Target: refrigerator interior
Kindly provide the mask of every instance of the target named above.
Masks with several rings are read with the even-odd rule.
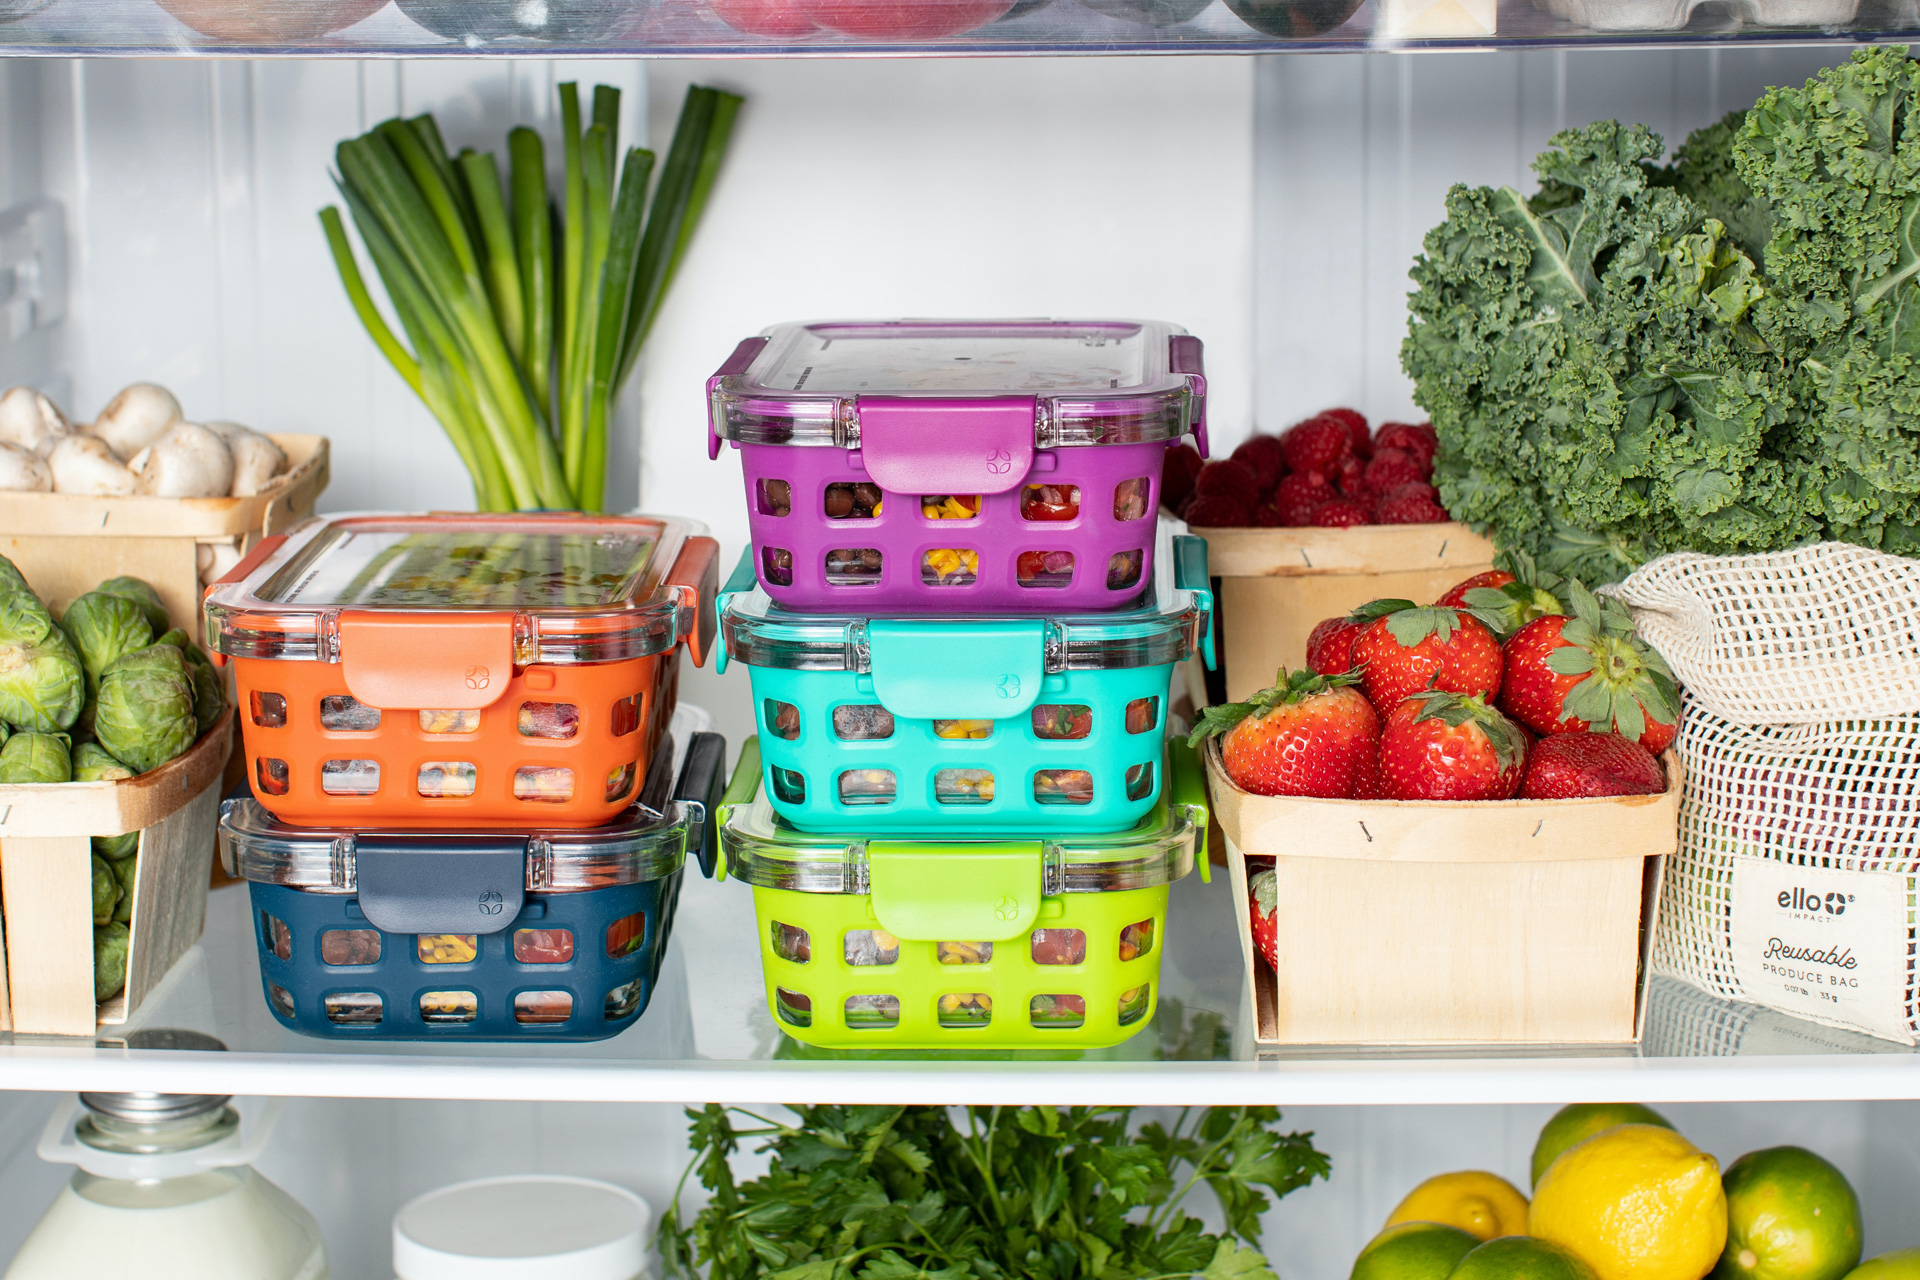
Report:
[[[1610,115],[1649,123],[1672,143],[1772,84],[1798,80],[1844,55],[1832,46],[1613,52],[1538,51],[1419,56],[685,62],[495,60],[246,62],[9,60],[0,63],[0,234],[14,211],[37,212],[38,269],[16,273],[0,342],[0,379],[40,384],[84,418],[128,381],[157,380],[175,389],[190,416],[331,436],[335,468],[325,510],[462,508],[471,502],[464,474],[437,426],[365,338],[334,275],[314,213],[332,198],[327,173],[333,144],[392,114],[435,111],[452,144],[496,145],[512,121],[551,125],[558,81],[611,82],[626,91],[625,132],[663,149],[684,86],[711,82],[749,95],[726,175],[618,417],[612,488],[644,509],[690,515],[712,524],[729,566],[746,541],[737,458],[705,459],[702,385],[737,340],[775,321],[843,315],[1142,315],[1168,318],[1205,337],[1215,450],[1336,403],[1388,420],[1416,413],[1397,363],[1408,265],[1451,182],[1528,184],[1527,163],[1555,129]],[[686,1158],[679,1110],[672,1105],[321,1099],[291,1100],[261,1170],[314,1211],[326,1228],[335,1276],[384,1276],[389,1216],[409,1196],[463,1178],[513,1172],[573,1172],[629,1185],[662,1209]],[[1288,1280],[1337,1280],[1393,1204],[1422,1176],[1485,1166],[1523,1182],[1528,1150],[1551,1106],[1404,1107],[1383,1105],[1289,1109],[1334,1157],[1335,1181],[1293,1196],[1269,1216],[1266,1248]],[[1865,1202],[1868,1254],[1920,1243],[1909,1205],[1920,1170],[1920,1103],[1785,1101],[1672,1106],[1670,1117],[1724,1162],[1751,1148],[1795,1141],[1822,1152],[1847,1172]],[[0,1094],[0,1258],[10,1255],[67,1173],[34,1157],[48,1095]],[[681,696],[709,708],[735,748],[751,726],[745,677],[690,671]]]

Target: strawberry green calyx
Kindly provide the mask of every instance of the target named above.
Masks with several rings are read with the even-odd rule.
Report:
[[[1201,719],[1189,736],[1188,745],[1195,748],[1208,737],[1225,733],[1250,716],[1262,716],[1281,706],[1303,702],[1310,698],[1339,688],[1357,685],[1361,679],[1357,672],[1345,672],[1332,675],[1320,675],[1305,669],[1290,672],[1283,666],[1278,671],[1275,685],[1257,692],[1244,702],[1210,706],[1201,710]]]
[[[1412,720],[1414,724],[1429,720],[1437,720],[1450,727],[1459,727],[1470,722],[1477,724],[1493,748],[1501,771],[1510,768],[1523,758],[1527,749],[1527,736],[1520,727],[1481,698],[1436,690],[1411,695],[1410,700],[1421,704]]]
[[[1463,611],[1446,606],[1416,605],[1406,601],[1384,600],[1374,602],[1356,613],[1356,617],[1367,610],[1374,610],[1372,617],[1386,617],[1386,630],[1402,648],[1413,648],[1430,638],[1436,638],[1443,644],[1450,640],[1462,623]]]
[[[1496,588],[1482,587],[1465,592],[1466,609],[1503,641],[1528,623],[1540,617],[1562,615],[1567,612],[1561,594],[1579,583],[1537,567],[1531,556],[1516,550],[1496,558],[1496,566],[1514,575],[1515,581]]]
[[[1614,731],[1636,742],[1646,730],[1648,718],[1671,725],[1679,714],[1680,700],[1675,680],[1665,660],[1637,637],[1631,612],[1619,600],[1599,598],[1578,583],[1570,583],[1567,593],[1573,615],[1560,631],[1563,644],[1547,656],[1547,667],[1557,675],[1585,675],[1564,697],[1560,720],[1585,720],[1594,732]]]

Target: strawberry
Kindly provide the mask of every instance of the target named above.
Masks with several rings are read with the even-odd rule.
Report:
[[[1366,418],[1356,410],[1342,407],[1323,411],[1318,417],[1333,419],[1342,422],[1349,431],[1352,453],[1364,460],[1371,455],[1372,449],[1371,433]]]
[[[1319,471],[1324,473],[1336,470],[1341,460],[1352,452],[1351,437],[1344,422],[1337,419],[1322,416],[1308,419],[1288,429],[1280,438],[1287,465],[1294,471]]]
[[[1267,869],[1255,874],[1249,881],[1249,898],[1251,931],[1255,950],[1270,967],[1277,969],[1277,878],[1275,870]]]
[[[1523,731],[1481,698],[1429,690],[1401,701],[1387,718],[1380,740],[1379,767],[1386,798],[1405,800],[1495,800],[1513,797],[1525,772],[1527,745]]]
[[[1353,643],[1362,628],[1362,624],[1349,617],[1337,617],[1323,620],[1315,626],[1308,638],[1306,649],[1307,664],[1312,671],[1325,675],[1337,674],[1353,668]]]
[[[1376,522],[1382,524],[1427,524],[1448,522],[1450,517],[1434,498],[1417,492],[1396,494],[1380,501],[1375,510]]]
[[[1161,501],[1169,510],[1178,510],[1193,492],[1195,478],[1204,464],[1196,450],[1183,444],[1176,444],[1167,449],[1163,461]]]
[[[1250,511],[1257,507],[1261,496],[1259,484],[1252,470],[1241,463],[1229,459],[1207,462],[1195,478],[1195,495],[1200,496],[1224,496],[1233,498]]]
[[[1564,592],[1567,580],[1536,567],[1530,556],[1519,551],[1505,556],[1519,576],[1496,569],[1460,584],[1447,593],[1448,598],[1458,595],[1466,607],[1504,641],[1535,619],[1566,613],[1560,592]],[[1497,578],[1506,580],[1481,583],[1478,578]]]
[[[1271,492],[1286,470],[1284,454],[1278,439],[1274,436],[1257,434],[1247,439],[1232,452],[1230,459],[1252,470],[1261,493]]]
[[[1278,484],[1274,497],[1274,504],[1278,509],[1285,525],[1293,526],[1309,524],[1315,508],[1337,495],[1323,474],[1316,472],[1296,472],[1286,475]]]
[[[1221,747],[1222,763],[1231,780],[1253,794],[1350,798],[1375,755],[1379,739],[1379,719],[1350,672],[1326,677],[1309,671],[1288,672],[1282,667],[1276,686],[1258,692],[1246,702],[1207,707],[1188,741],[1195,746],[1210,735],[1225,734]]]
[[[1578,583],[1570,581],[1563,587],[1574,616],[1543,616],[1519,628],[1506,643],[1507,678],[1499,703],[1508,714],[1541,735],[1585,732],[1594,727],[1623,734],[1657,756],[1671,744],[1677,732],[1680,700],[1673,676],[1664,659],[1636,637],[1631,613],[1617,599],[1600,600]]]
[[[1492,569],[1475,575],[1457,584],[1441,595],[1434,603],[1441,607],[1467,608],[1466,592],[1477,589],[1497,590],[1516,581],[1514,574],[1498,569]]]
[[[1413,455],[1424,471],[1430,471],[1437,448],[1437,435],[1430,423],[1415,424],[1399,423],[1387,423],[1382,425],[1373,442],[1376,451],[1387,448],[1401,450]]]
[[[1196,495],[1187,509],[1184,517],[1190,526],[1198,528],[1247,527],[1253,523],[1248,506],[1235,498],[1221,495]]]
[[[1336,497],[1320,504],[1312,513],[1311,524],[1321,527],[1342,528],[1353,527],[1370,523],[1368,509],[1364,504],[1354,498]]]
[[[1430,471],[1420,464],[1412,454],[1399,449],[1377,448],[1364,470],[1364,483],[1369,490],[1378,493],[1389,493],[1405,484],[1429,481]]]
[[[1352,661],[1362,671],[1363,685],[1377,708],[1390,713],[1402,699],[1431,687],[1460,694],[1492,698],[1501,688],[1503,665],[1499,644],[1487,627],[1467,612],[1449,608],[1415,606],[1407,600],[1375,600],[1351,616],[1367,623],[1353,644]]]
[[[1615,733],[1558,733],[1543,739],[1530,753],[1519,795],[1529,799],[1560,799],[1603,796],[1659,794],[1666,790],[1664,771],[1654,755],[1636,742]]]

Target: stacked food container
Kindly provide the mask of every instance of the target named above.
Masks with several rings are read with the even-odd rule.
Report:
[[[1194,651],[1211,652],[1205,544],[1156,529],[1162,455],[1190,431],[1206,447],[1200,341],[1158,322],[856,322],[779,326],[743,343],[709,383],[711,454],[730,441],[741,454],[753,541],[721,596],[722,656],[749,666],[759,738],[740,760],[719,824],[728,871],[753,886],[770,1011],[782,1029],[805,1043],[836,1048],[1062,1048],[1116,1044],[1144,1026],[1155,1008],[1169,885],[1192,869],[1208,822],[1198,770],[1166,742],[1171,672]]]
[[[234,666],[250,792],[223,805],[222,846],[230,871],[249,881],[266,1004],[282,1025],[311,1035],[389,1039],[594,1040],[622,1031],[645,1010],[661,963],[687,852],[713,867],[707,812],[720,784],[725,745],[708,733],[676,745],[669,734],[681,644],[701,663],[713,638],[717,545],[687,522],[658,517],[546,513],[499,516],[367,514],[317,518],[286,536],[268,539],[207,592],[210,646]]]

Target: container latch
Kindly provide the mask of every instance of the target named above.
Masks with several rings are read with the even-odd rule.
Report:
[[[1033,464],[1037,404],[1035,397],[976,399],[918,399],[862,396],[858,402],[861,460],[869,476],[887,491],[900,494],[996,494],[1009,491],[1024,481]]]
[[[528,847],[524,837],[461,836],[458,845],[443,844],[430,837],[387,839],[361,836],[355,840],[355,882],[359,905],[368,922],[386,934],[492,934],[507,928],[519,915],[524,903]]]
[[[1026,935],[1037,918],[1042,895],[1043,852],[1040,843],[1012,843],[965,846],[874,841],[867,845],[871,909],[882,928],[900,938],[917,941],[1004,941]]]
[[[491,705],[505,693],[512,676],[514,620],[510,613],[467,614],[346,611],[338,619],[342,674],[349,692],[365,706],[384,709],[478,709]]]
[[[879,702],[897,716],[921,719],[1006,719],[1024,714],[1036,702],[1044,679],[1046,622],[1038,618],[994,621],[960,620],[934,622],[876,619],[867,624],[869,663],[875,694]]]

